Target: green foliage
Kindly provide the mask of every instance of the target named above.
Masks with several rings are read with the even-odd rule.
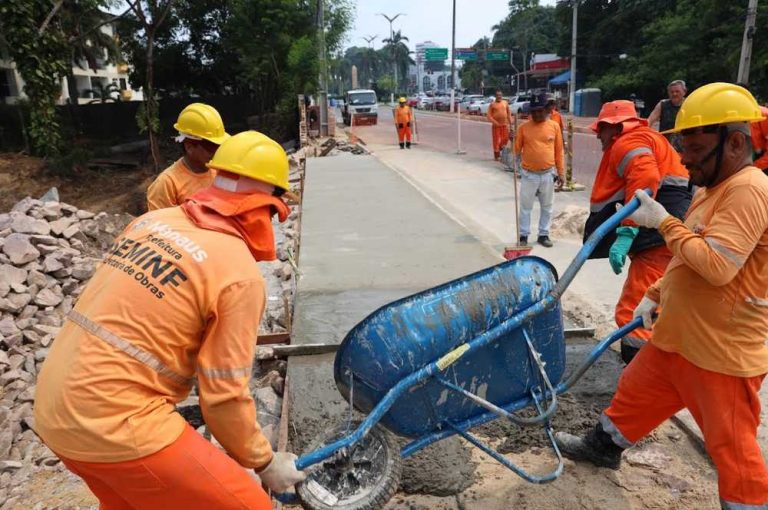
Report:
[[[58,19],[53,19],[44,31],[39,30],[51,10],[52,4],[46,0],[4,0],[0,5],[0,32],[3,36],[6,48],[25,82],[24,91],[27,97],[30,111],[27,133],[34,153],[44,156],[52,156],[58,153],[62,144],[62,140],[55,105],[61,89],[59,78],[67,72],[69,61],[69,49]]]
[[[385,75],[380,77],[377,81],[377,88],[380,93],[387,95],[396,92],[397,85],[393,76],[391,75]]]
[[[405,42],[409,41],[408,37],[403,36],[400,30],[394,32],[391,38],[387,38],[383,40],[386,46],[383,49],[384,54],[387,55],[390,66],[397,67],[398,73],[398,82],[395,88],[402,87],[403,83],[407,78],[409,65],[415,63],[410,56],[411,52]]]

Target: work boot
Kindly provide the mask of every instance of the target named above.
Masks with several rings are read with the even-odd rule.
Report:
[[[620,469],[621,456],[624,449],[614,443],[609,434],[606,433],[599,423],[583,437],[576,436],[565,432],[556,432],[555,441],[561,452],[566,457],[575,461],[588,461],[599,467],[604,467],[616,470]]]
[[[495,161],[499,161],[500,159],[500,152],[496,151],[494,153],[494,159]]]
[[[404,149],[405,147],[405,145],[402,141],[400,144],[399,142],[400,149]]]
[[[522,246],[527,246],[528,244],[528,236],[521,235],[519,239],[519,245]]]
[[[408,141],[406,143],[406,148],[409,149],[411,148],[411,143],[412,142]]]
[[[547,235],[543,235],[545,236],[539,236],[537,240],[538,243],[543,246],[548,248],[553,247],[553,243]]]

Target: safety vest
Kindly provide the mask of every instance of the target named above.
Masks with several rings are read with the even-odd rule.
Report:
[[[661,112],[659,124],[659,131],[665,131],[674,128],[677,114],[679,111],[682,104],[675,106],[669,99],[661,101]],[[678,153],[682,152],[681,136],[678,132],[664,135],[669,141]]]
[[[584,241],[605,221],[616,212],[616,205],[626,203],[634,194],[635,189],[650,188],[654,193],[655,199],[665,207],[668,212],[678,218],[683,219],[692,199],[692,193],[689,189],[688,171],[681,163],[680,157],[659,133],[643,125],[618,136],[603,155],[590,198],[590,214],[585,224]],[[630,249],[630,253],[635,253],[658,246],[664,246],[665,242],[657,230],[641,227]],[[606,258],[610,248],[616,238],[615,232],[610,232],[597,246],[589,258]]]

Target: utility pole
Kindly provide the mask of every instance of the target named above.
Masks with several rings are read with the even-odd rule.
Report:
[[[579,0],[573,0],[572,38],[571,53],[571,64],[569,88],[569,112],[572,117],[574,115],[575,101],[576,73],[577,73],[576,59],[577,51],[577,29],[578,7]]]
[[[318,14],[317,19],[319,34],[319,56],[320,64],[319,81],[320,89],[318,94],[318,98],[320,113],[320,136],[327,136],[329,131],[328,120],[328,106],[327,83],[327,72],[326,51],[325,38],[324,15],[324,0],[318,0]]]
[[[758,0],[750,0],[749,2],[742,44],[740,61],[739,65],[737,81],[739,83],[748,84],[752,52],[752,43],[754,37]]]
[[[456,87],[455,84],[456,83],[455,76],[455,43],[456,21],[456,0],[453,0],[452,23],[452,37],[451,60],[451,69],[450,73],[451,79],[451,92],[450,96],[451,100],[450,112],[453,113],[454,111],[454,95]],[[459,148],[460,151],[460,145]]]
[[[394,72],[395,86],[396,90],[399,86],[397,65],[394,42],[393,39],[394,39],[393,22],[400,16],[406,13],[399,13],[391,17],[386,15],[387,14],[379,13],[378,14],[384,17],[389,22],[390,26],[390,43],[392,46],[392,55]],[[391,101],[393,101],[393,96],[392,94]]]

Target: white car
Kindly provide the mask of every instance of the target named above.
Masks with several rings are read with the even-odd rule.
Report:
[[[459,107],[461,112],[467,112],[469,106],[472,102],[484,98],[480,95],[467,95],[462,97],[459,103]]]
[[[531,96],[526,94],[520,94],[512,97],[509,102],[510,108],[513,115],[518,115],[525,114],[524,109],[526,104],[531,101]]]
[[[487,113],[488,105],[492,98],[487,98],[481,97],[470,102],[467,108],[467,113],[472,115],[484,115]]]
[[[417,108],[420,109],[431,109],[431,106],[434,98],[424,95],[425,96],[420,96],[417,104]]]

